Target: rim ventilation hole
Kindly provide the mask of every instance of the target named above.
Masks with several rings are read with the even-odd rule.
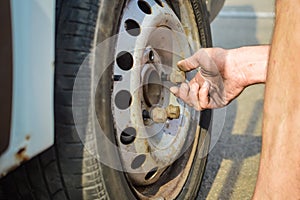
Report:
[[[161,0],[155,0],[155,1],[159,6],[163,7],[163,4]]]
[[[132,161],[131,166],[132,169],[136,169],[142,166],[146,159],[146,156],[144,154],[140,154],[142,155],[139,155]]]
[[[126,109],[131,105],[132,99],[130,92],[129,92],[125,90],[122,90],[118,92],[115,97],[115,104],[119,109],[124,110]]]
[[[117,56],[116,60],[117,64],[121,69],[126,71],[130,70],[133,66],[134,61],[133,59],[133,55],[132,57],[131,53],[125,51],[121,51],[123,52],[120,52]]]
[[[146,180],[152,179],[156,174],[158,169],[158,167],[156,167],[152,169],[146,174],[145,179]]]
[[[123,131],[121,134],[120,139],[122,143],[122,144],[127,145],[131,143],[135,140],[136,136],[136,129],[133,128],[133,127],[129,127],[124,130]]]
[[[139,0],[138,3],[139,8],[146,14],[148,14],[148,15],[152,13],[152,11],[150,5],[146,2],[142,0]]]
[[[125,21],[125,28],[128,33],[133,36],[138,36],[140,34],[141,28],[140,30],[140,25],[135,21],[131,19],[129,19]]]

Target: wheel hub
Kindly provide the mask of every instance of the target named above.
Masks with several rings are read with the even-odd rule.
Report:
[[[153,64],[147,64],[142,68],[141,77],[143,85],[143,97],[145,102],[147,106],[151,107],[157,104],[159,104],[160,101],[162,96],[162,91],[163,89],[162,84],[161,77],[158,71]]]

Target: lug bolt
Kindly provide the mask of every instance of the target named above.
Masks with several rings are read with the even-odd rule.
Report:
[[[122,75],[114,75],[113,78],[114,81],[122,81],[123,77]]]
[[[169,81],[170,80],[169,76],[170,77],[168,74],[162,73],[161,76],[161,80],[164,81]]]
[[[151,49],[149,52],[149,61],[153,62],[154,60],[154,53]]]
[[[151,118],[150,115],[149,111],[145,110],[144,111],[143,109],[142,114],[144,121],[146,119],[150,119]]]

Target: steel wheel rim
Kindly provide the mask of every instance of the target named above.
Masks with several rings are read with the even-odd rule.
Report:
[[[194,44],[200,42],[191,42],[197,36],[185,27],[183,28],[175,13],[171,10],[165,2],[150,0],[145,1],[139,0],[133,0],[128,3],[125,9],[120,25],[120,34],[117,40],[116,51],[115,55],[116,61],[113,69],[115,79],[112,98],[112,109],[115,122],[117,143],[119,147],[121,158],[129,183],[141,198],[152,196],[167,199],[171,199],[179,194],[180,190],[170,195],[159,191],[154,195],[149,193],[147,189],[160,182],[160,179],[168,169],[180,156],[183,158],[185,153],[191,156],[185,160],[186,165],[191,162],[197,143],[196,138],[193,143],[192,137],[198,137],[197,125],[193,128],[184,124],[189,122],[185,119],[192,119],[197,122],[199,119],[199,113],[194,111],[186,105],[179,101],[172,95],[168,91],[169,83],[164,83],[162,88],[159,92],[159,97],[151,103],[147,103],[144,86],[151,82],[146,77],[151,77],[151,72],[156,80],[158,75],[161,80],[161,73],[170,74],[172,70],[164,71],[164,67],[168,68],[164,53],[158,43],[164,44],[162,39],[154,39],[161,35],[166,37],[173,30],[190,37],[184,41],[179,41],[178,46],[189,46],[193,49],[200,48]],[[156,124],[143,118],[142,111],[158,105],[164,107],[171,103],[180,106],[181,115],[178,120],[169,120],[164,124]],[[172,59],[172,63],[184,57],[191,55],[190,49],[184,49],[183,55],[179,56],[179,52],[173,52]],[[185,11],[180,14],[187,15],[192,10],[188,2],[182,4],[182,7],[187,7]],[[166,126],[173,127],[170,135],[166,135]],[[182,172],[189,171],[190,166],[182,168]],[[189,138],[190,142],[187,148],[185,138]],[[173,131],[178,129],[182,130],[172,135]],[[185,175],[181,185],[185,182],[187,175]],[[177,151],[184,148],[185,152]],[[172,147],[174,151],[167,151]],[[187,19],[186,24],[191,23]],[[190,134],[191,129],[194,133]]]

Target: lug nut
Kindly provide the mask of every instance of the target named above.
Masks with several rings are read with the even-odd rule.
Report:
[[[147,119],[149,115],[150,117],[154,122],[158,123],[162,123],[166,122],[168,118],[171,119],[178,119],[180,116],[180,107],[178,106],[177,106],[172,105],[172,104],[165,108],[157,107],[153,108],[150,112],[150,115],[148,111],[143,111],[143,118],[146,119]]]
[[[153,121],[157,123],[162,123],[166,122],[168,117],[167,114],[166,110],[164,108],[156,107],[152,109],[150,115]]]
[[[167,74],[162,73],[161,76],[162,81],[169,81],[175,84],[184,82],[186,78],[185,74],[186,73],[182,71],[177,69],[178,70],[173,70],[169,75]]]
[[[184,82],[186,78],[185,74],[186,73],[180,70],[173,70],[171,74],[170,75],[170,81],[173,83],[180,83]]]
[[[180,108],[179,106],[175,106],[171,104],[166,108],[166,110],[168,118],[173,119],[178,119],[180,115]]]

